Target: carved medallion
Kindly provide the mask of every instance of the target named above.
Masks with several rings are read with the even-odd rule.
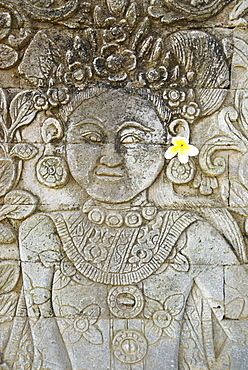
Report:
[[[108,305],[109,309],[114,316],[121,318],[133,318],[139,315],[143,311],[144,300],[142,292],[135,286],[128,286],[124,287],[114,287],[109,291],[108,298]]]
[[[130,330],[124,330],[116,334],[113,340],[113,354],[120,362],[128,364],[133,364],[138,362],[142,360],[146,356],[147,348],[147,343],[145,338],[139,331],[128,329]]]

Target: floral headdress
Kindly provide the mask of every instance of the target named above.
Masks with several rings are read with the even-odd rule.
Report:
[[[171,119],[184,119],[190,124],[203,115],[210,114],[220,106],[225,97],[225,89],[229,83],[229,72],[222,47],[215,39],[205,32],[197,31],[179,31],[165,38],[160,31],[157,35],[152,29],[150,17],[140,16],[138,6],[134,1],[128,2],[119,2],[107,1],[106,8],[102,8],[97,5],[93,10],[93,21],[89,27],[77,32],[76,36],[54,31],[39,31],[30,44],[19,67],[20,73],[37,87],[38,91],[34,98],[34,103],[37,110],[46,110],[53,107],[60,107],[68,103],[72,94],[81,90],[86,90],[90,84],[101,83],[112,88],[129,87],[148,89],[165,103],[171,114]]]

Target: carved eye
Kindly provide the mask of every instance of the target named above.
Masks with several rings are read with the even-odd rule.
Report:
[[[90,142],[94,143],[98,143],[102,142],[102,138],[101,134],[100,134],[96,132],[87,132],[83,134],[82,133],[83,138]]]
[[[124,136],[123,136],[120,141],[123,144],[131,144],[138,143],[142,140],[138,135],[134,134],[128,134]]]

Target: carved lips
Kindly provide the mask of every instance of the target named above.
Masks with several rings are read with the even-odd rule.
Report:
[[[108,168],[104,166],[101,165],[97,167],[97,168],[95,171],[95,175],[102,180],[109,181],[118,181],[122,179],[123,177],[123,176],[122,172],[118,169]]]

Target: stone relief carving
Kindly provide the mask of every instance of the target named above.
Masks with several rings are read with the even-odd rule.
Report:
[[[248,35],[246,25],[247,3],[220,0],[190,1],[165,0],[161,1],[105,0],[88,2],[47,0],[29,1],[0,0],[0,203],[0,369],[81,370],[95,369],[188,369],[245,369],[247,362],[248,305],[247,254],[248,212],[247,155],[248,149],[247,116]],[[6,84],[10,72],[19,77],[17,82],[12,79]]]

